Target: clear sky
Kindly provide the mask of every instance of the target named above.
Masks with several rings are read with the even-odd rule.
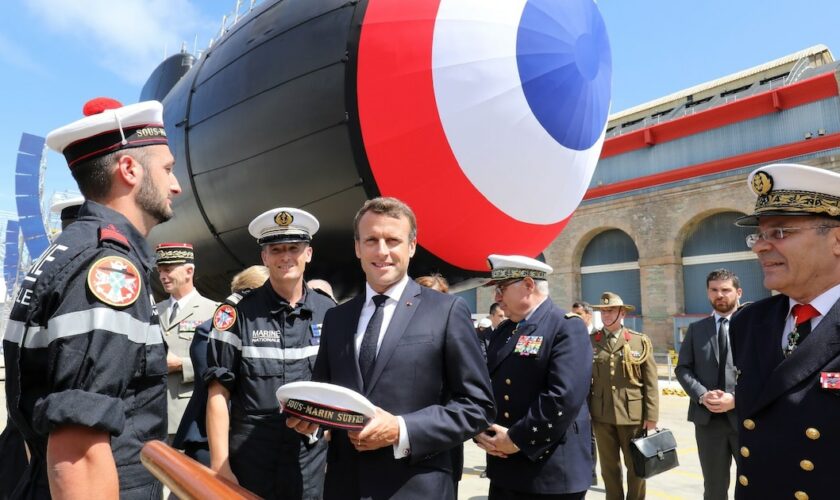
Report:
[[[20,0],[3,3],[5,13],[0,19],[0,186],[0,218],[14,209],[14,166],[21,132],[45,136],[50,130],[81,117],[81,106],[92,96],[111,96],[125,103],[136,102],[146,78],[165,56],[178,52],[183,41],[202,50],[218,33],[223,15],[233,13],[237,0]],[[658,0],[599,0],[613,49],[613,111],[618,111],[700,83],[706,82],[792,53],[819,43],[840,52],[840,2],[829,0],[798,2],[778,0],[706,0],[702,1]],[[55,192],[76,189],[62,156],[49,152],[44,192],[47,197]],[[243,13],[251,1],[243,0]]]

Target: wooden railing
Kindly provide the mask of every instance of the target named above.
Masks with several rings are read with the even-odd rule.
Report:
[[[239,486],[217,476],[215,472],[160,441],[150,441],[144,445],[141,451],[141,461],[146,468],[181,500],[203,500],[210,499],[233,500],[260,500],[258,496]]]

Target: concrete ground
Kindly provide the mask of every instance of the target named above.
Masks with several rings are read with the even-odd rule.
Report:
[[[680,500],[702,499],[703,483],[697,452],[693,424],[686,421],[688,398],[672,395],[660,396],[660,426],[668,428],[674,433],[678,445],[679,467],[648,480],[647,497],[651,499]],[[465,458],[464,477],[460,484],[459,500],[477,500],[486,499],[489,486],[489,479],[479,477],[485,466],[485,454],[470,441],[465,444]],[[605,498],[602,481],[599,476],[599,485],[591,487],[585,498],[596,500]],[[5,392],[2,382],[0,382],[0,428],[4,427],[6,421]],[[735,469],[733,464],[729,497],[733,498]],[[660,389],[674,387],[676,383],[668,384],[667,380],[660,380]]]
[[[686,420],[689,398],[671,395],[660,395],[660,417],[659,426],[671,429],[677,441],[680,466],[648,480],[647,485],[647,498],[652,499],[679,500],[703,499],[703,480],[698,457],[693,424]],[[459,500],[477,500],[486,499],[490,480],[479,477],[485,466],[485,454],[471,442],[465,444],[465,464],[464,477],[459,486]],[[595,500],[606,499],[599,468],[599,485],[591,486],[585,498]],[[734,498],[735,467],[733,463],[729,494],[729,498]],[[669,385],[667,381],[660,379],[660,388],[678,388],[676,381]]]

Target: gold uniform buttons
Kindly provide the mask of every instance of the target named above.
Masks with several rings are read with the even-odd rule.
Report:
[[[611,386],[611,388],[614,392],[616,390],[616,386]]]
[[[504,412],[504,416],[505,418],[509,418],[510,417],[509,412]]]
[[[740,454],[744,457],[746,458],[749,457],[750,453],[749,449],[745,446],[740,448]]]
[[[817,429],[813,428],[808,428],[805,430],[805,434],[809,439],[814,440],[816,440],[820,438],[820,433]]]
[[[505,401],[509,401],[510,399],[509,395],[504,395],[504,399]]]
[[[748,486],[749,482],[746,476],[742,475],[741,474],[738,478],[739,483],[743,486]]]
[[[753,420],[749,419],[744,419],[743,424],[744,428],[748,430],[752,430],[755,429],[756,424]]]
[[[810,460],[804,459],[806,460],[801,460],[799,464],[801,468],[805,471],[813,471],[814,469],[814,464]]]
[[[509,378],[505,380],[505,382],[507,385],[511,385],[512,383],[511,378],[510,380]]]
[[[794,498],[797,500],[809,500],[809,495],[803,491],[796,491],[794,494]]]

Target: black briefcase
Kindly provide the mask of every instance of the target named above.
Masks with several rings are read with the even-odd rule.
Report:
[[[637,476],[646,479],[676,467],[679,465],[676,448],[676,441],[671,431],[667,429],[657,429],[655,433],[648,435],[647,430],[643,430],[638,437],[631,439],[631,452],[634,469]]]

